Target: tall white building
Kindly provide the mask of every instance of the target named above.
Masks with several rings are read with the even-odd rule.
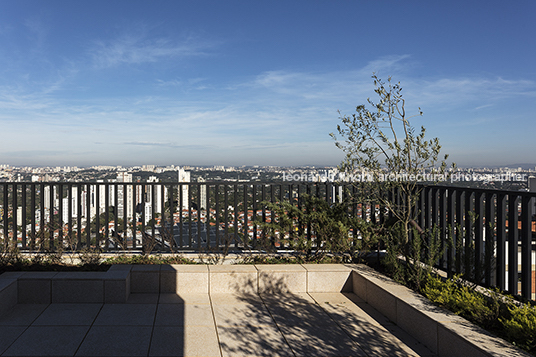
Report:
[[[127,218],[130,219],[133,217],[133,185],[127,185],[125,192],[123,185],[118,185],[118,198],[117,207],[118,217],[122,218],[124,215],[126,205]],[[117,173],[116,181],[120,183],[132,183],[132,174],[124,172]]]
[[[189,190],[189,185],[182,185],[182,203],[180,208],[181,212],[183,210],[187,210],[189,206],[188,196]],[[184,169],[180,168],[179,167],[178,174],[178,182],[181,183],[189,183],[190,181],[190,171],[185,171]]]
[[[198,208],[203,209],[207,209],[207,186],[204,184],[202,184],[198,187],[200,187],[200,198],[201,206]],[[197,182],[201,183],[205,183],[206,181],[204,178],[200,177],[199,176]]]
[[[162,186],[158,185],[153,185],[155,186],[148,186],[147,189],[147,198],[146,202],[152,205],[153,200],[153,196],[154,194],[154,199],[155,205],[154,209],[155,213],[162,213],[162,194],[161,196],[162,190]],[[154,176],[152,176],[147,179],[148,184],[149,183],[156,182],[160,182],[158,178]]]
[[[52,193],[52,198],[51,196],[51,186],[50,186],[48,185],[44,187],[44,192],[43,190],[44,197],[45,219],[49,219],[52,213],[53,215],[54,209],[55,207],[59,207],[59,202],[57,188],[56,186],[52,186],[53,188]]]

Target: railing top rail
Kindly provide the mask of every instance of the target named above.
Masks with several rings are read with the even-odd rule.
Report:
[[[44,181],[36,182],[22,181],[18,182],[12,181],[6,181],[4,182],[0,182],[0,184],[6,184],[11,185],[15,184],[20,185],[20,184],[31,185],[31,184],[38,185],[43,184],[47,185],[70,184],[74,185],[78,184],[107,185],[121,185],[125,184],[140,185],[175,185],[179,184],[184,185],[190,184],[195,185],[201,184],[206,185],[213,185],[217,184],[222,185],[234,185],[238,184],[249,185],[278,185],[299,184],[304,185],[327,184],[351,184],[349,183],[325,182],[293,181],[272,181],[268,182],[258,181],[222,181],[184,182],[170,181],[148,182],[107,182],[85,181]]]
[[[477,188],[457,186],[441,185],[423,184],[419,184],[418,187],[427,187],[434,188],[447,189],[452,191],[456,190],[476,192],[492,193],[497,194],[501,193],[511,195],[525,196],[536,197],[536,192],[535,192],[508,190],[489,189],[483,188]]]

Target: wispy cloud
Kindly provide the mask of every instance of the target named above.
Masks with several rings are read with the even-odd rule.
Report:
[[[397,55],[385,56],[371,61],[365,66],[358,71],[363,75],[366,75],[370,77],[371,73],[375,73],[380,77],[384,76],[388,76],[392,75],[396,73],[404,72],[413,65],[407,61],[412,57],[408,54],[404,55]]]
[[[172,59],[208,55],[214,44],[198,38],[190,37],[186,38],[181,41],[174,40],[167,38],[155,38],[143,35],[126,34],[107,41],[102,40],[95,41],[90,51],[94,66],[100,68],[105,68],[112,67],[123,64],[140,64],[154,62],[164,59]]]
[[[451,105],[455,103],[469,103],[476,104],[476,107],[483,108],[490,105],[499,100],[504,100],[516,97],[532,98],[536,97],[536,82],[524,79],[512,80],[506,80],[500,77],[493,78],[479,77],[458,77],[456,78],[441,78],[433,80],[418,80],[410,79],[406,82],[409,87],[410,98],[420,101],[429,102],[435,105]]]
[[[0,120],[7,124],[2,130],[6,138],[1,146],[20,148],[22,135],[20,124],[24,123],[24,145],[31,154],[42,148],[57,147],[79,158],[85,155],[120,160],[125,156],[148,159],[152,157],[171,158],[178,154],[199,157],[213,157],[215,162],[237,156],[244,157],[263,155],[281,159],[295,156],[297,161],[313,156],[323,157],[327,161],[338,154],[328,134],[336,128],[339,108],[345,114],[350,114],[356,105],[365,103],[367,97],[374,96],[370,69],[372,65],[386,69],[396,66],[403,68],[407,55],[388,60],[381,59],[372,64],[346,71],[267,71],[246,79],[229,78],[217,87],[211,85],[206,96],[189,89],[210,82],[210,78],[190,78],[154,79],[152,83],[161,86],[155,95],[154,86],[149,90],[139,90],[134,94],[119,93],[105,98],[91,95],[74,99],[63,94],[63,90],[71,87],[78,72],[73,72],[73,78],[59,76],[37,87],[26,86],[22,84],[0,87]],[[399,73],[393,73],[393,79],[403,83],[405,96],[412,107],[422,106],[426,115],[444,108],[461,114],[444,127],[465,126],[464,135],[469,135],[478,128],[500,119],[485,109],[516,97],[534,98],[536,86],[532,81],[488,77],[416,78],[401,68]],[[486,117],[472,117],[477,107]],[[27,151],[20,151],[12,157],[20,157]],[[177,97],[177,87],[182,89],[179,101]],[[0,161],[5,161],[6,156],[2,154]]]

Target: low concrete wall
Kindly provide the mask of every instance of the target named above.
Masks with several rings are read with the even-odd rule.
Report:
[[[125,303],[131,293],[215,294],[220,293],[269,294],[329,292],[352,292],[429,348],[434,353],[440,356],[530,356],[506,342],[493,336],[462,318],[436,306],[420,295],[363,265],[315,264],[291,265],[114,265],[106,272],[10,272],[0,275],[0,315],[10,310],[15,304],[34,303]]]
[[[532,356],[507,342],[494,336],[463,318],[433,304],[428,299],[397,283],[391,279],[364,265],[347,265],[353,269],[352,276],[353,292],[430,349],[434,353],[440,356]]]

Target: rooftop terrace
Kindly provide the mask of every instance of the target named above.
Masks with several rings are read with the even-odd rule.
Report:
[[[363,266],[355,265],[305,265],[217,265],[114,266],[107,272],[54,273],[48,272],[13,272],[0,275],[0,356],[325,356],[527,356],[523,352],[493,337],[458,317],[428,304],[418,295]]]

